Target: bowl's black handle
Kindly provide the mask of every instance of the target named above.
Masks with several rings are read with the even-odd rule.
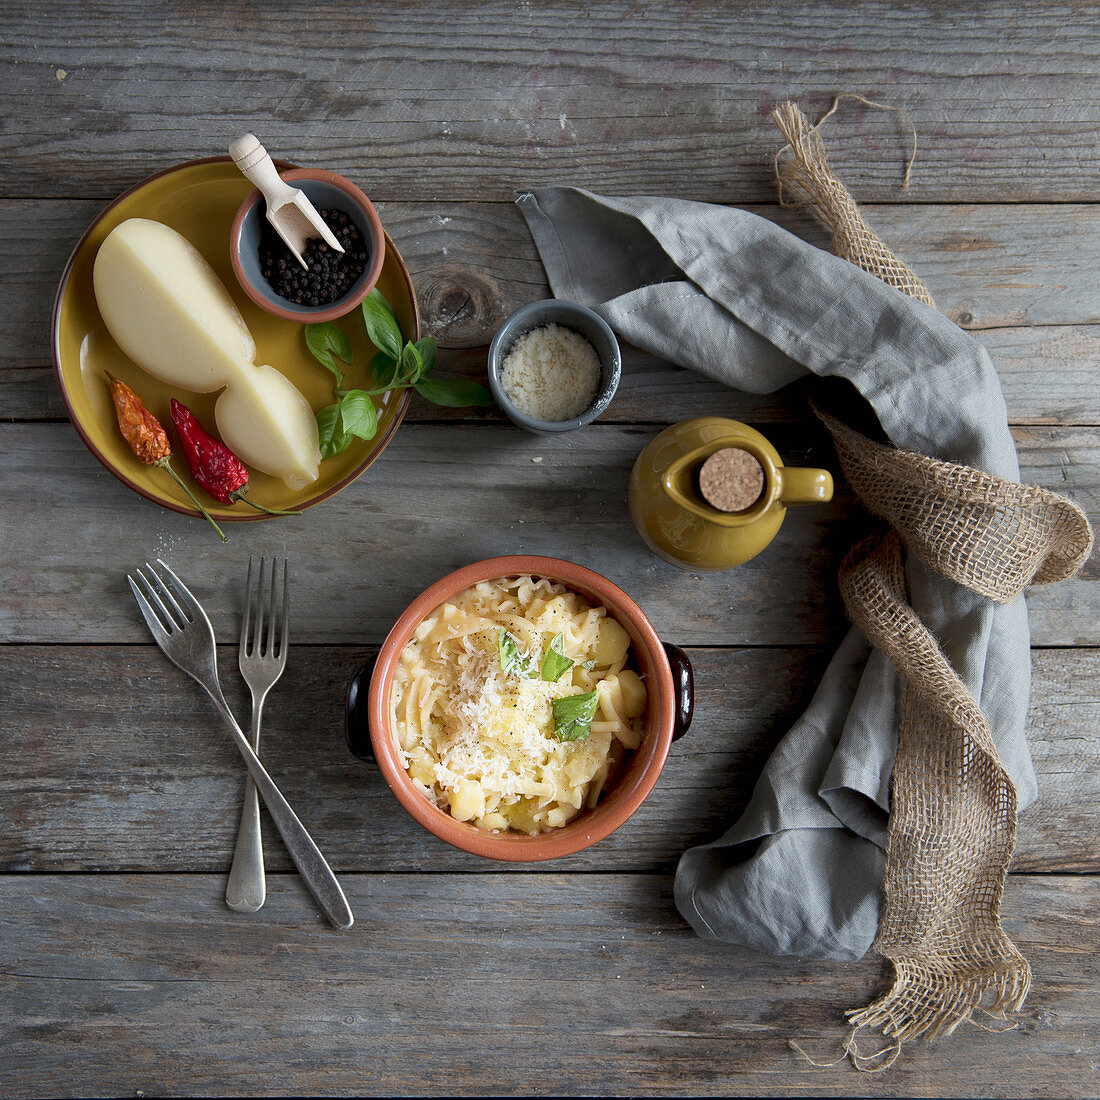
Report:
[[[376,653],[356,669],[352,675],[347,688],[345,711],[345,739],[350,752],[360,760],[373,762],[375,758],[371,741],[368,717],[368,698],[370,682],[378,654]]]
[[[694,680],[692,666],[686,653],[679,647],[670,643],[663,643],[671,668],[676,696],[672,741],[678,740],[687,732],[692,722],[694,706]]]

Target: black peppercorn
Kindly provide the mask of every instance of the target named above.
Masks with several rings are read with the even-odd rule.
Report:
[[[369,249],[357,225],[343,210],[318,210],[319,214],[346,250],[342,253],[337,252],[319,238],[309,240],[303,255],[309,270],[302,268],[274,229],[266,221],[262,229],[258,253],[261,272],[276,294],[297,305],[315,306],[332,304],[347,294],[366,268]]]

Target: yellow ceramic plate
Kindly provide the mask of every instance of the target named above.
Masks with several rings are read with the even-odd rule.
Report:
[[[333,378],[306,349],[302,326],[265,313],[243,293],[232,272],[229,255],[229,231],[236,210],[252,188],[228,158],[213,158],[181,164],[147,179],[118,198],[91,225],[69,259],[58,290],[53,319],[53,356],[58,383],[72,422],[94,455],[120,480],[155,503],[188,515],[199,514],[166,471],[140,464],[120,435],[104,372],[108,371],[129,384],[166,428],[173,443],[173,467],[190,484],[189,472],[170,423],[169,400],[173,395],[193,410],[208,431],[215,432],[213,405],[219,393],[199,394],[174,390],[141,370],[118,349],[99,316],[93,289],[93,263],[100,244],[116,225],[133,216],[158,220],[176,229],[197,247],[227,287],[256,341],[259,363],[269,363],[285,373],[317,411],[333,402]],[[271,507],[302,510],[334,494],[359,476],[376,459],[395,432],[409,403],[407,390],[378,403],[378,434],[370,441],[355,440],[344,454],[321,461],[319,480],[301,491],[289,490],[280,479],[250,470],[249,496]],[[408,270],[387,234],[385,262],[377,286],[395,310],[407,339],[419,339],[421,322]],[[348,334],[356,355],[348,383],[369,387],[367,365],[376,351],[367,337],[359,309],[336,322]],[[211,514],[220,520],[256,520],[272,518],[243,504],[222,506],[192,486]],[[281,171],[294,166],[277,161]]]

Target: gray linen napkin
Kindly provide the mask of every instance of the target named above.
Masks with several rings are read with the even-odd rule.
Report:
[[[545,188],[518,198],[556,296],[591,306],[628,342],[740,390],[769,393],[807,374],[848,379],[867,400],[888,438],[897,446],[1018,481],[1018,466],[1000,385],[986,350],[936,310],[907,297],[860,269],[743,210],[665,198],[609,198],[570,188]],[[781,954],[852,960],[870,948],[877,929],[891,774],[896,746],[900,680],[888,662],[853,628],[828,666],[809,707],[771,754],[744,814],[717,840],[684,853],[676,873],[676,904],[701,936]],[[1035,778],[1024,734],[1030,682],[1029,634],[1024,599],[998,606],[910,559],[906,567],[912,605],[983,708],[1006,770],[1018,788],[1021,808],[1035,800]]]

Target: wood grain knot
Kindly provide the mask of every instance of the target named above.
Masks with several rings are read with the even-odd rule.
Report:
[[[442,346],[454,348],[487,346],[505,316],[505,307],[500,289],[495,281],[481,273],[457,266],[446,266],[434,270],[421,284],[419,298],[425,332],[435,337]]]

